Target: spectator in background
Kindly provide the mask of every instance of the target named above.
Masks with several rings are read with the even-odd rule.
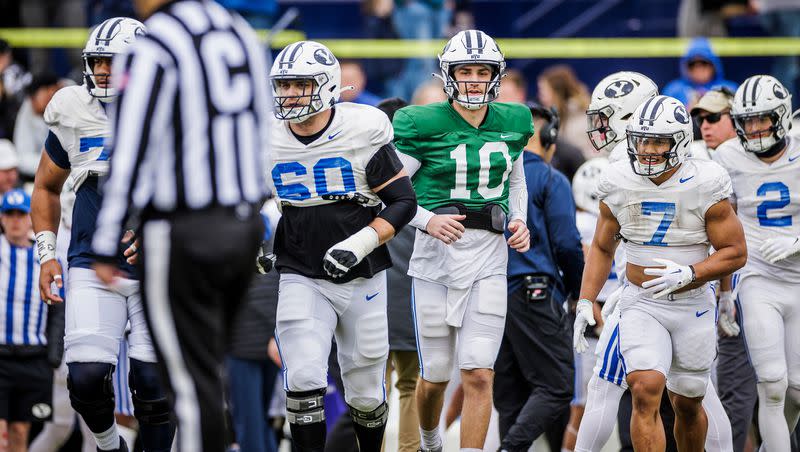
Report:
[[[746,14],[748,0],[682,0],[679,7],[677,24],[678,36],[683,37],[712,36],[720,37],[728,34],[726,21],[733,17]]]
[[[752,4],[759,13],[762,25],[771,36],[800,38],[800,0],[751,0]],[[775,77],[791,92],[795,92],[797,85],[795,84],[800,76],[800,57],[796,55],[788,55],[775,58],[771,73]],[[798,98],[793,98],[793,104],[796,109],[798,103]]]
[[[577,77],[572,68],[567,65],[557,65],[546,68],[539,76],[537,81],[539,102],[546,108],[555,107],[561,120],[559,135],[566,142],[580,149],[585,159],[597,156],[585,132],[586,121],[585,112],[589,104],[590,98],[588,89]]]
[[[660,93],[675,98],[691,109],[706,92],[717,87],[726,87],[733,91],[737,90],[737,83],[724,79],[724,72],[720,59],[714,52],[707,38],[694,38],[690,43],[685,54],[680,61],[680,67],[681,77],[668,83]]]
[[[442,38],[444,29],[449,20],[450,9],[446,8],[444,0],[396,0],[393,12],[393,22],[396,30],[401,39],[414,40],[428,40]],[[407,99],[412,97],[415,89],[429,78],[431,73],[439,73],[436,62],[433,58],[413,58],[405,60],[404,70],[397,77],[388,84],[390,96]]]
[[[419,370],[419,364],[411,303],[411,278],[407,273],[415,238],[415,228],[405,227],[387,244],[394,265],[387,270],[387,311],[389,326],[389,337],[390,351],[386,369],[387,398],[389,398],[393,372],[397,374],[397,381],[394,386],[399,392],[399,409],[398,443],[396,448],[392,447],[387,448],[399,452],[416,452],[420,445],[419,424],[415,393]],[[403,99],[391,98],[381,102],[376,106],[386,114],[393,121],[394,112],[408,105]],[[383,450],[387,450],[385,436]]]
[[[425,105],[437,102],[442,102],[448,99],[446,94],[443,89],[443,85],[441,81],[437,79],[433,79],[421,85],[414,91],[411,104],[416,105]]]
[[[361,6],[362,18],[364,22],[364,37],[368,39],[398,39],[399,37],[394,27],[392,16],[394,5],[394,0],[361,0]],[[368,59],[363,62],[363,66],[369,80],[379,83],[382,88],[380,94],[384,94],[390,87],[386,80],[394,80],[402,70],[404,63],[404,59],[395,59],[382,58],[378,59]]]
[[[524,104],[527,100],[527,82],[522,72],[517,69],[511,68],[506,70],[506,75],[503,79],[497,101],[502,102],[515,102]]]
[[[228,9],[236,12],[246,19],[251,26],[255,29],[267,29],[271,27],[275,20],[278,10],[277,0],[217,0],[218,3]]]
[[[0,139],[0,195],[2,195],[14,188],[17,187],[19,179],[18,172],[18,166],[19,162],[15,148],[12,142],[6,139]]]
[[[700,133],[695,135],[696,140],[690,146],[691,156],[697,158],[710,158],[710,152],[718,148],[724,142],[738,137],[730,114],[734,93],[726,88],[721,88],[706,92],[690,112],[696,128]]]
[[[26,0],[21,2],[20,13],[22,25],[26,27],[35,27],[39,28],[50,27],[86,27],[86,7],[85,0]],[[42,73],[52,69],[53,63],[49,49],[40,48],[30,50],[29,70],[35,74]],[[74,48],[66,50],[70,66],[74,73],[73,80],[79,80],[80,69],[83,65],[81,55],[81,49]]]
[[[561,107],[566,111],[573,109],[575,104],[582,104],[581,84],[576,79],[571,69],[565,66],[555,66],[543,72],[539,79],[539,99],[545,98],[547,107],[555,107],[561,116]],[[567,139],[565,135],[566,125],[561,121],[561,130],[557,138],[556,145],[558,152],[550,160],[553,167],[560,171],[570,180],[586,159],[583,149]],[[512,83],[503,83],[500,96],[504,97],[504,90],[512,85],[511,91],[505,93],[506,102],[518,102],[525,103],[527,99],[522,88],[527,88],[527,83],[522,73],[516,72],[512,76]],[[574,129],[580,123],[582,138],[575,137],[575,141],[586,141],[589,147],[592,147],[585,134],[585,116],[570,112],[573,116],[568,127]],[[550,80],[562,76],[567,73],[573,78],[566,84],[556,81],[551,82]],[[575,98],[573,102],[563,100],[571,97]],[[557,93],[576,93],[571,96]],[[591,153],[589,157],[595,157],[596,153]],[[558,90],[551,88],[552,84],[556,86]],[[580,121],[576,119],[576,117],[580,117]]]
[[[353,86],[352,90],[342,90],[340,100],[344,102],[351,102],[375,106],[381,101],[380,97],[366,90],[367,78],[361,63],[356,60],[340,60],[341,76],[341,87]]]
[[[8,95],[22,97],[23,91],[25,86],[30,83],[32,76],[25,69],[14,61],[11,47],[7,41],[0,39],[0,82],[2,85],[4,93]]]
[[[34,77],[31,83],[26,89],[27,96],[18,113],[15,124],[14,139],[20,162],[19,169],[23,180],[33,180],[37,169],[43,147],[49,131],[48,127],[44,120],[43,115],[46,107],[52,97],[63,85],[59,78],[53,74],[45,73]]]

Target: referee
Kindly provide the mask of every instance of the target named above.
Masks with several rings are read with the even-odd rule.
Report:
[[[179,427],[177,431],[179,450],[194,452],[222,452],[225,445],[221,371],[227,335],[254,270],[254,265],[264,226],[258,211],[267,193],[262,158],[268,150],[265,124],[269,111],[266,54],[246,21],[210,0],[134,0],[134,5],[150,32],[114,60],[114,80],[120,93],[112,119],[112,163],[92,245],[96,255],[109,258],[94,265],[99,278],[112,285],[117,271],[111,262],[118,252],[124,227],[129,220],[139,225],[141,256],[139,260],[145,311],[163,377],[168,382]]]

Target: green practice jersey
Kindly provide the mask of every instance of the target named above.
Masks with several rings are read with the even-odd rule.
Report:
[[[487,116],[480,128],[475,128],[464,120],[448,101],[421,106],[409,106],[395,112],[393,123],[396,147],[399,151],[418,160],[422,165],[411,179],[420,205],[429,210],[453,203],[461,203],[471,210],[478,210],[488,203],[497,203],[508,212],[509,178],[513,162],[517,160],[533,133],[532,117],[529,109],[521,104],[492,102],[488,104]]]

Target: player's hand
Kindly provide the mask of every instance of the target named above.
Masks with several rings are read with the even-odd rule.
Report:
[[[353,267],[359,263],[371,252],[379,246],[379,240],[378,233],[371,226],[366,226],[359,231],[328,249],[323,259],[323,268],[328,275],[334,278],[338,278],[343,276]]]
[[[438,214],[431,217],[426,226],[426,232],[433,237],[440,240],[446,244],[450,244],[460,239],[465,231],[465,227],[459,222],[466,218],[466,215],[444,214]]]
[[[133,239],[133,242],[124,250],[123,254],[126,259],[127,263],[131,265],[135,265],[138,260],[138,252],[140,248],[140,240],[135,235],[134,231],[130,230],[125,232],[121,241],[123,243],[130,243]]]
[[[273,336],[268,343],[268,348],[267,352],[269,357],[277,366],[282,368],[282,361],[276,339]]]
[[[258,254],[256,260],[256,269],[258,273],[262,274],[266,274],[270,272],[274,266],[276,260],[276,256],[272,253],[266,253],[263,244],[259,247]]]
[[[60,303],[64,301],[58,293],[63,286],[63,271],[59,262],[55,259],[51,259],[41,264],[40,268],[39,287],[42,301],[49,305],[53,303]],[[59,290],[53,290],[53,283]]]
[[[593,312],[593,303],[585,298],[578,301],[576,308],[576,318],[574,323],[573,340],[573,345],[577,353],[581,353],[585,352],[589,346],[584,334],[587,326],[594,326],[596,323]]]
[[[527,252],[530,248],[530,234],[525,222],[521,220],[513,220],[508,224],[507,228],[512,234],[507,241],[508,245],[513,249],[521,253]]]
[[[107,286],[112,287],[116,286],[118,278],[122,277],[122,272],[118,269],[116,265],[107,263],[95,262],[92,266],[98,278]]]
[[[620,286],[608,296],[603,305],[601,315],[604,322],[613,312],[619,300],[624,289],[624,286]]]
[[[719,329],[723,336],[730,337],[738,336],[740,332],[740,328],[736,321],[735,315],[736,313],[736,309],[731,291],[723,291],[719,293],[718,308],[719,313],[718,324]]]
[[[799,253],[800,253],[800,237],[776,237],[767,239],[763,242],[759,250],[764,258],[769,262],[773,264]]]
[[[688,265],[680,265],[672,261],[666,259],[654,258],[653,260],[665,266],[663,267],[649,267],[644,269],[644,274],[658,276],[657,278],[647,281],[642,284],[643,288],[648,289],[644,293],[649,296],[651,293],[653,298],[657,299],[667,295],[691,283],[694,279],[694,273]]]

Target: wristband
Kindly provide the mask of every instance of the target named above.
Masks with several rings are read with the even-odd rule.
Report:
[[[35,235],[37,246],[37,252],[40,265],[56,258],[56,234],[51,231],[41,231]]]
[[[688,267],[690,268],[691,272],[691,279],[690,283],[692,283],[696,281],[696,273],[694,268],[693,265],[689,265]]]

